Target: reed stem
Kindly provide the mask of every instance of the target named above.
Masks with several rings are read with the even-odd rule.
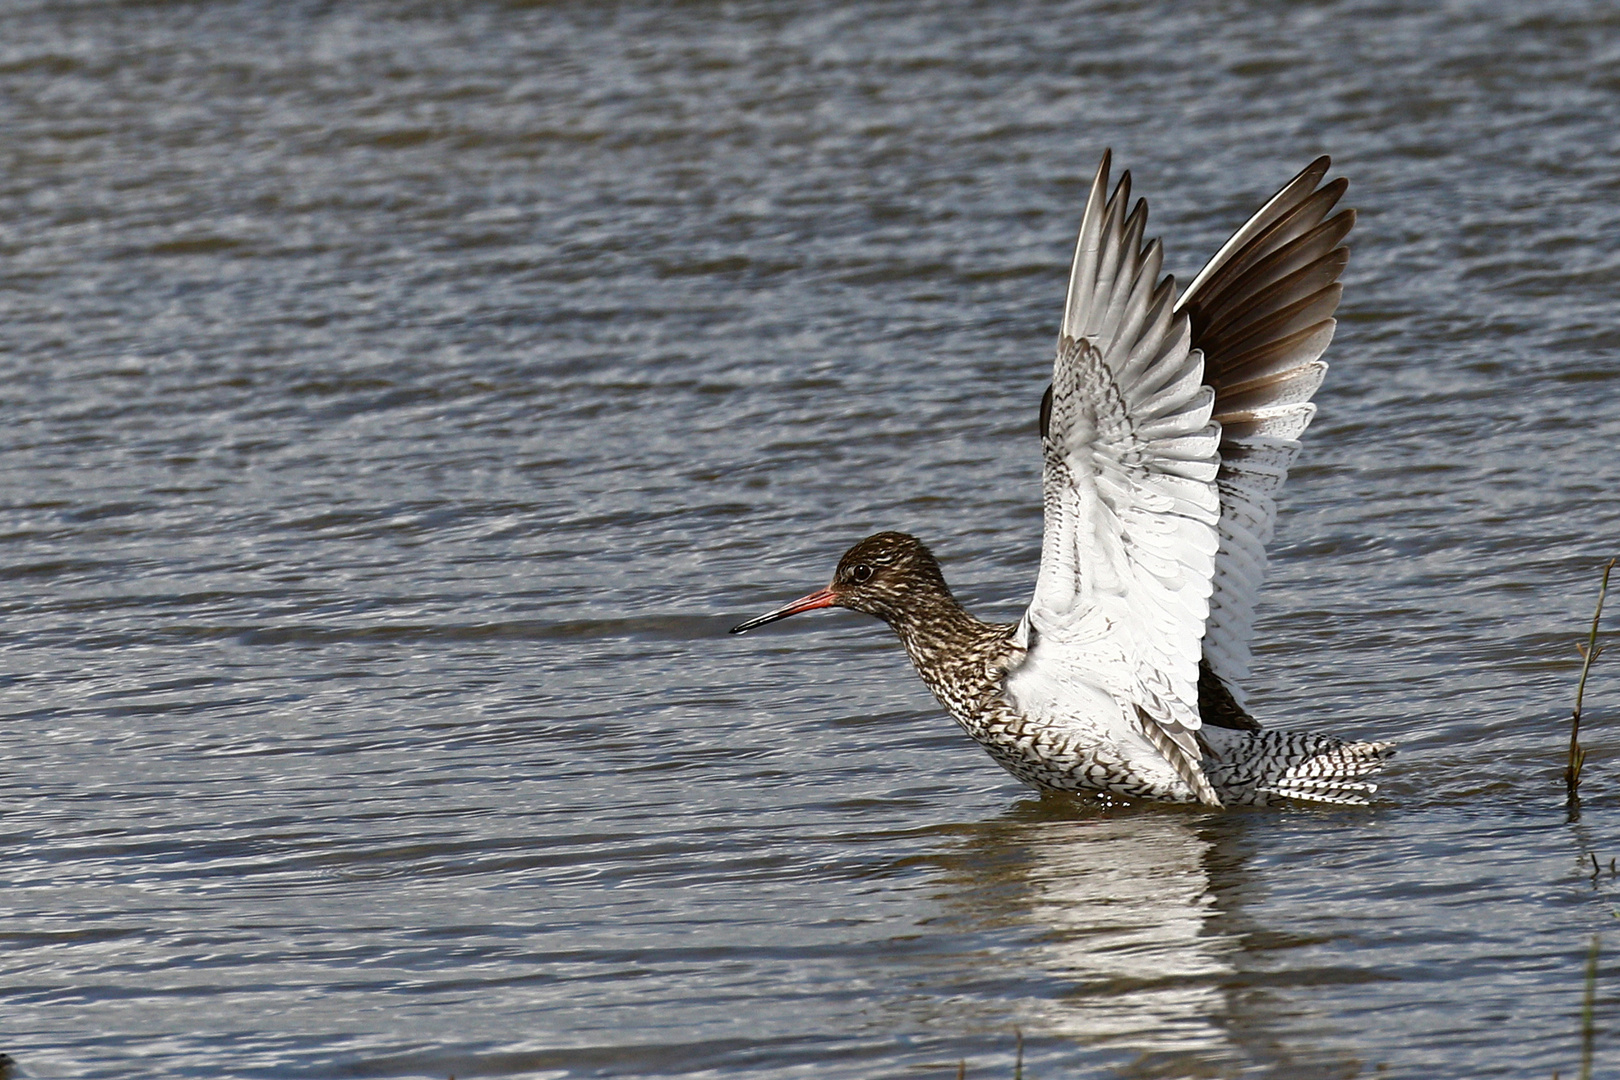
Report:
[[[1595,1032],[1594,1012],[1596,983],[1599,949],[1599,935],[1593,934],[1587,960],[1585,993],[1582,1014],[1582,1053],[1580,1073],[1580,1080],[1591,1080],[1594,1054]]]
[[[1587,642],[1584,646],[1576,645],[1584,658],[1573,711],[1568,761],[1565,775],[1567,796],[1572,800],[1576,797],[1586,754],[1579,742],[1579,733],[1585,685],[1593,662],[1602,651],[1596,644],[1601,614],[1611,573],[1618,560],[1611,558],[1604,570],[1595,612]]]

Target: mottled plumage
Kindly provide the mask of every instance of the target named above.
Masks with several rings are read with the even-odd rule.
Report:
[[[921,542],[903,533],[882,532],[851,547],[827,588],[734,629],[739,632],[804,611],[838,605],[881,617],[896,631],[921,677],[948,712],[1009,772],[1037,789],[1106,791],[1126,796],[1211,804],[1264,804],[1279,797],[1359,804],[1376,789],[1365,779],[1393,753],[1389,743],[1347,742],[1327,735],[1262,730],[1244,706],[1239,680],[1247,674],[1249,636],[1279,489],[1316,408],[1309,400],[1327,370],[1319,358],[1332,336],[1352,210],[1328,216],[1346,186],[1342,179],[1319,187],[1329,162],[1320,158],[1281,190],[1235,234],[1178,300],[1173,279],[1162,277],[1159,241],[1144,242],[1146,203],[1130,208],[1128,172],[1109,196],[1106,154],[1083,216],[1050,386],[1040,406],[1045,523],[1040,572],[1030,607],[1017,625],[984,624],[957,605],[933,556]]]

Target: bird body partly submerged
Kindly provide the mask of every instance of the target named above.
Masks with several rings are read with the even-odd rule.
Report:
[[[1262,804],[1283,798],[1362,803],[1376,788],[1366,780],[1394,751],[1388,743],[1348,742],[1322,734],[1263,730],[1244,708],[1237,681],[1247,674],[1248,639],[1279,489],[1315,409],[1309,400],[1327,368],[1318,358],[1331,338],[1352,211],[1327,216],[1345,187],[1343,180],[1318,188],[1328,163],[1321,158],[1262,207],[1177,299],[1172,279],[1159,280],[1159,242],[1141,242],[1147,210],[1140,200],[1127,218],[1129,174],[1108,198],[1106,155],[1082,221],[1053,378],[1041,411],[1046,530],[1035,596],[1020,623],[1002,626],[977,620],[954,600],[933,554],[905,533],[880,532],[849,549],[829,587],[734,629],[739,632],[804,611],[839,605],[883,618],[897,634],[923,681],[957,722],[1016,778],[1040,790],[1108,792],[1127,797],[1213,805]]]

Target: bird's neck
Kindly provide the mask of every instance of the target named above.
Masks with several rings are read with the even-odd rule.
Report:
[[[886,620],[903,644],[920,676],[941,700],[960,698],[965,691],[975,697],[1000,679],[992,674],[993,665],[1007,648],[1011,627],[984,622],[965,610],[940,579],[936,589],[929,588]]]

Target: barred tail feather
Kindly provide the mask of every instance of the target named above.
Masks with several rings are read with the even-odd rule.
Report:
[[[1143,733],[1192,791],[1199,802],[1207,806],[1219,807],[1223,805],[1198,761],[1196,737],[1183,729],[1173,732],[1157,723],[1138,707],[1138,719]],[[1190,752],[1183,744],[1184,739],[1195,748]]]
[[[1386,742],[1349,742],[1330,736],[1305,732],[1273,731],[1248,732],[1206,727],[1200,732],[1206,743],[1204,771],[1226,805],[1268,805],[1284,798],[1343,805],[1365,805],[1378,787],[1364,778],[1380,770],[1394,753],[1394,745]]]

